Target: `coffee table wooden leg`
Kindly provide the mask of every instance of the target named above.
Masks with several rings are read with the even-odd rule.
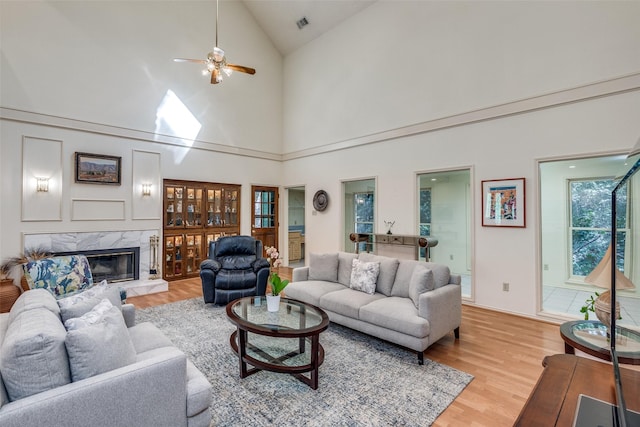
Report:
[[[319,334],[316,334],[311,337],[311,364],[312,368],[310,372],[310,387],[315,390],[318,388],[319,361]]]
[[[565,348],[565,354],[575,354],[575,350],[572,346],[565,342],[564,346]]]
[[[246,354],[247,331],[238,328],[238,339],[239,343],[238,350],[239,361],[240,377],[243,378],[247,377],[248,373],[247,366],[246,362],[244,361]]]

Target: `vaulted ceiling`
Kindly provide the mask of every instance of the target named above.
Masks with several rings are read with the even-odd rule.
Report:
[[[263,30],[269,37],[279,51],[285,56],[329,30],[348,18],[374,3],[377,0],[242,0]],[[308,24],[299,29],[297,22],[305,17]]]

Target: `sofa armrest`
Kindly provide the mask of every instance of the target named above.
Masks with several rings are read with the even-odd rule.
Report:
[[[425,292],[420,295],[418,309],[420,316],[428,320],[430,324],[431,330],[429,337],[429,342],[433,343],[460,326],[462,309],[461,286],[454,284],[449,284],[431,291]]]
[[[309,269],[308,265],[304,267],[300,267],[294,268],[293,272],[292,273],[292,282],[307,281],[308,279]]]
[[[124,318],[127,328],[131,327],[135,325],[135,306],[132,304],[126,303],[128,304],[122,304],[122,314]]]
[[[130,365],[5,404],[0,409],[0,424],[4,427],[18,427],[42,425],[49,425],[53,419],[56,425],[71,427],[97,426],[101,425],[149,427],[160,426],[187,426],[186,409],[186,380],[187,361],[186,356],[176,348],[169,348],[164,352],[154,357],[134,363]]]

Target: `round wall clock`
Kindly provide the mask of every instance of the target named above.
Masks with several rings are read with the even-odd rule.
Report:
[[[315,194],[313,198],[313,204],[314,208],[318,211],[323,211],[327,208],[328,204],[328,197],[327,193],[323,190],[318,190]]]

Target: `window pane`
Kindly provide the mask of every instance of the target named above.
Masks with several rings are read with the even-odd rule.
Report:
[[[598,228],[610,229],[611,225],[611,192],[614,186],[614,181],[609,179],[596,180],[571,181],[571,218],[573,227]]]
[[[603,257],[610,243],[610,232],[606,231],[572,230],[572,236],[573,254],[572,261],[573,275],[586,276],[595,268]]]
[[[420,189],[420,223],[432,223],[431,216],[431,189]]]

